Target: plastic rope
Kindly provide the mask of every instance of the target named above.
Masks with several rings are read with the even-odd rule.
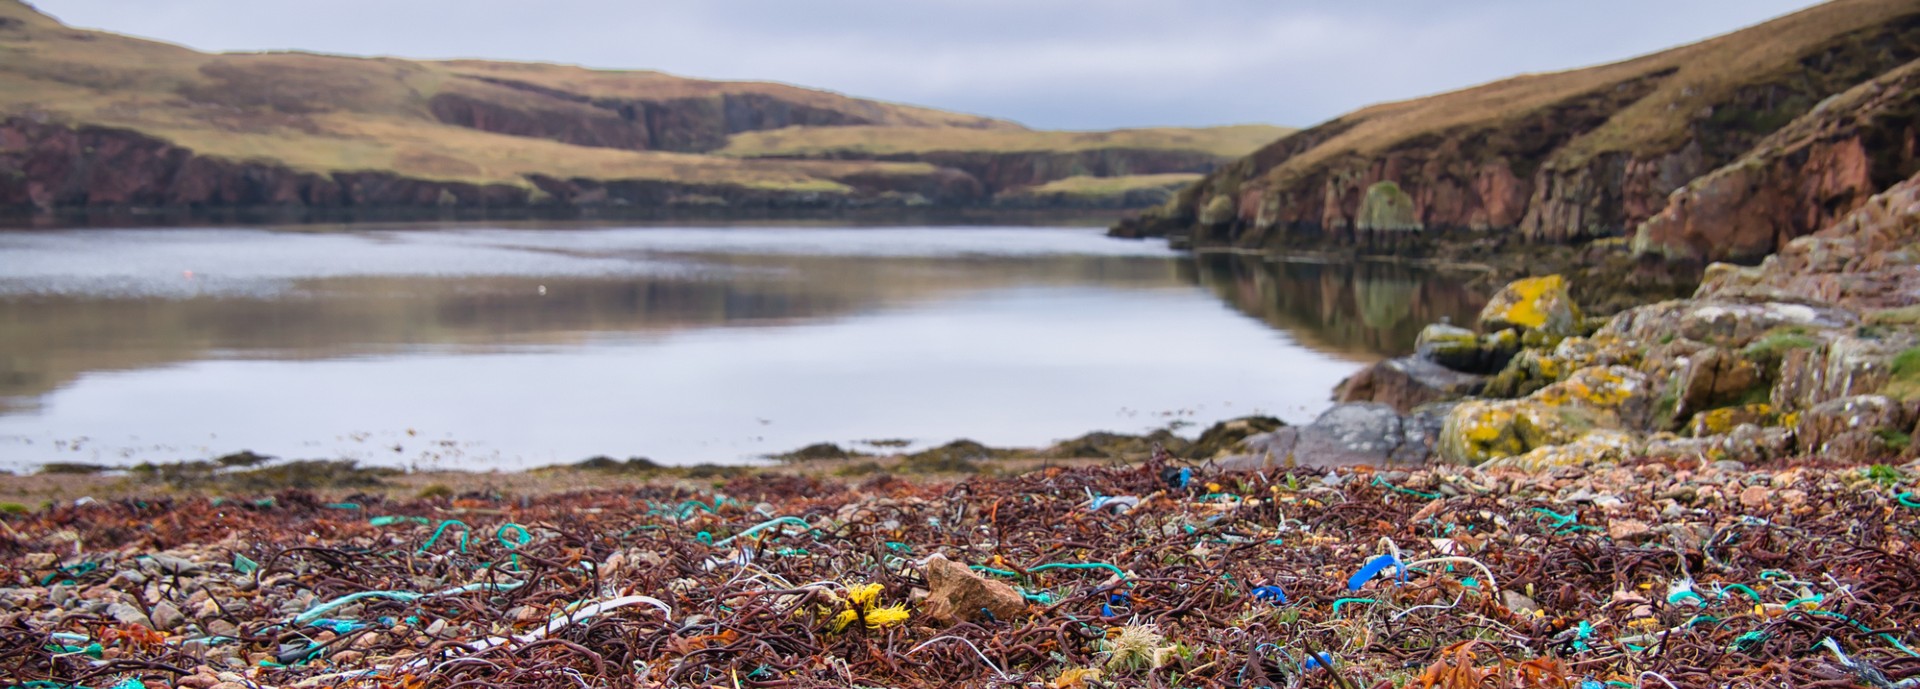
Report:
[[[1385,481],[1381,476],[1376,474],[1372,482],[1373,485],[1381,486],[1395,492],[1406,494],[1430,500],[1442,499],[1443,496],[1438,493],[1430,493],[1397,486]]]
[[[1805,611],[1813,615],[1835,618],[1847,622],[1863,633],[1874,634],[1885,640],[1901,651],[1912,657],[1920,657],[1919,653],[1908,647],[1897,638],[1886,632],[1876,632],[1870,627],[1852,618],[1840,613],[1816,610]]]
[[[457,525],[462,528],[459,544],[459,551],[463,553],[468,552],[468,536],[472,530],[466,523],[450,519],[442,521],[423,545],[416,550],[416,554],[426,554],[437,542],[445,531],[451,526]]]
[[[797,517],[783,516],[754,526],[727,538],[712,543],[716,547],[724,547],[730,542],[738,538],[749,536],[762,530],[779,525],[794,525],[809,530],[816,530],[805,521]]]
[[[1342,598],[1335,601],[1332,606],[1331,615],[1337,616],[1341,608],[1350,603],[1369,604],[1373,604],[1377,602],[1375,599],[1363,598]]]
[[[1053,569],[1103,569],[1110,570],[1123,581],[1127,578],[1123,570],[1114,565],[1106,563],[1048,563],[1026,569],[1028,574]],[[970,569],[1000,576],[1011,577],[1023,576],[1019,572],[994,568],[982,565],[969,565]]]
[[[340,597],[316,606],[296,616],[292,621],[294,625],[303,625],[341,607],[370,598],[383,598],[408,602],[425,598],[455,595],[477,591],[490,590],[500,591],[513,589],[522,586],[524,582],[513,581],[500,583],[474,583],[426,594],[408,591],[394,590],[380,590],[359,592]]]
[[[504,547],[511,551],[517,550],[531,542],[532,537],[526,528],[516,523],[509,522],[500,526],[496,531],[496,537]],[[513,570],[521,570],[518,554],[513,552],[510,556]],[[517,537],[509,541],[508,535],[509,530],[517,532]]]

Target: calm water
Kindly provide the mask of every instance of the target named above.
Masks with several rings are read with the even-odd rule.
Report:
[[[333,458],[424,468],[520,468],[608,455],[676,463],[745,461],[815,442],[906,439],[925,446],[964,436],[996,445],[1038,445],[1097,429],[1137,432],[1180,422],[1198,425],[1257,412],[1303,422],[1325,407],[1331,386],[1365,362],[1406,349],[1420,326],[1444,315],[1467,323],[1483,299],[1454,281],[1393,266],[1328,266],[1176,254],[1158,244],[1107,239],[1098,230],[1035,228],[770,229],[615,228],[301,231],[165,229],[0,233],[0,467],[16,469],[54,460],[114,465],[204,458],[245,449],[282,457]]]

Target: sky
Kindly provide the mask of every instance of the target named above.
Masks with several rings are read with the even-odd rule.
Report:
[[[1609,62],[1703,39],[1811,6],[1807,0],[539,0],[30,0],[35,6],[73,25],[153,38],[211,51],[295,50],[418,58],[481,58],[569,63],[601,68],[656,69],[690,77],[779,81],[854,95],[1011,119],[1037,128],[1072,129],[1265,123],[1307,127],[1366,105],[1446,91],[1523,73],[1553,71]]]

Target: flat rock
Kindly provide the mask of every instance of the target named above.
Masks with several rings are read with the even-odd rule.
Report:
[[[993,618],[1007,620],[1022,616],[1028,612],[1025,598],[1013,587],[1003,582],[991,580],[974,573],[965,565],[953,562],[938,553],[927,559],[924,570],[929,586],[929,591],[923,608],[930,619],[950,625],[965,621],[985,620],[990,612]]]
[[[1363,369],[1341,382],[1335,392],[1336,402],[1374,402],[1388,405],[1400,413],[1406,413],[1423,404],[1453,400],[1476,394],[1486,385],[1487,376],[1457,371],[1417,355],[1382,361]]]
[[[185,616],[179,608],[170,602],[161,602],[153,607],[151,617],[152,626],[157,630],[168,631],[178,628],[185,623]]]
[[[147,614],[136,607],[125,603],[112,603],[106,608],[105,613],[118,622],[152,628],[154,624]]]
[[[1289,427],[1246,439],[1243,443],[1252,453],[1217,460],[1216,465],[1225,470],[1234,471],[1281,467],[1387,466],[1396,463],[1416,463],[1425,459],[1431,441],[1416,440],[1410,445],[1406,420],[1389,405],[1367,402],[1337,404],[1307,426]],[[1421,428],[1422,439],[1426,438],[1427,429],[1424,424]]]

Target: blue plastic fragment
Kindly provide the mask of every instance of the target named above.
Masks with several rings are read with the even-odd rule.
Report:
[[[1186,488],[1191,481],[1193,472],[1191,468],[1182,468],[1179,477],[1179,488]]]
[[[1323,667],[1332,667],[1334,663],[1333,657],[1328,652],[1322,652],[1310,656],[1300,664],[1303,670],[1311,670]]]
[[[1406,578],[1406,566],[1391,554],[1383,554],[1372,559],[1349,579],[1348,586],[1350,591],[1358,591],[1366,583],[1390,566],[1396,567],[1399,581],[1404,582]]]
[[[1253,589],[1252,595],[1256,600],[1265,601],[1277,605],[1287,604],[1288,600],[1284,592],[1280,587],[1273,585],[1265,585]]]

